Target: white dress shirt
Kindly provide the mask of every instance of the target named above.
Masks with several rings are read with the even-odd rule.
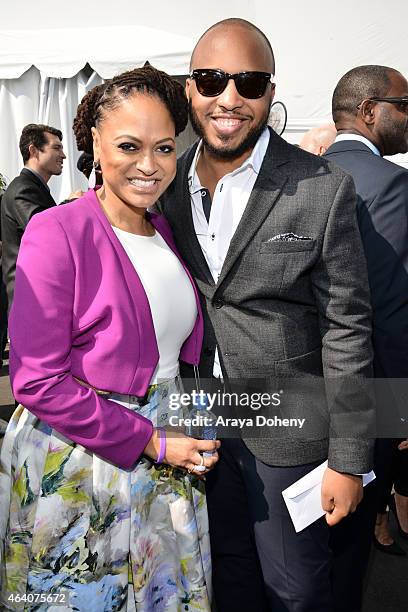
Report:
[[[217,184],[213,196],[210,215],[208,223],[204,212],[202,198],[206,192],[206,187],[202,186],[196,170],[197,163],[202,147],[202,142],[200,142],[189,170],[188,178],[193,220],[195,231],[202,250],[215,283],[217,283],[232,239],[244,212],[261,167],[269,142],[269,131],[266,127],[258,140],[251,154],[240,167],[222,177]],[[213,375],[221,378],[221,371],[217,349],[215,356]]]

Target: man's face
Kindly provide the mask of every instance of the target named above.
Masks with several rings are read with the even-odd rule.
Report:
[[[194,129],[203,140],[206,148],[213,156],[233,160],[239,158],[244,154],[251,151],[267,123],[274,92],[273,85],[269,83],[263,96],[257,99],[244,98],[237,90],[234,80],[230,79],[224,91],[215,97],[207,97],[199,93],[194,79],[187,79],[186,92],[189,99],[190,117]],[[199,44],[194,54],[192,65],[192,69],[218,69],[233,74],[245,71],[273,72],[273,68],[271,54],[266,44],[259,35],[249,30],[237,26],[228,28],[220,27],[208,33]]]
[[[391,155],[408,152],[408,110],[404,110],[395,103],[383,102],[376,102],[376,113],[375,132],[380,149],[383,155]],[[391,87],[385,97],[395,97],[408,96],[408,85],[406,79],[398,73],[390,73]]]
[[[60,175],[63,168],[63,161],[66,157],[63,150],[63,146],[61,141],[56,135],[46,132],[45,131],[45,136],[47,139],[47,143],[43,145],[42,150],[36,149],[38,157],[38,163],[40,170],[46,174],[53,175]]]

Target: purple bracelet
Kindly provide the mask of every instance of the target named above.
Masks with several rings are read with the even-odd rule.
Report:
[[[166,451],[166,434],[165,430],[161,427],[159,427],[155,429],[158,433],[159,438],[160,442],[159,453],[157,458],[155,461],[156,465],[162,463],[165,457]]]

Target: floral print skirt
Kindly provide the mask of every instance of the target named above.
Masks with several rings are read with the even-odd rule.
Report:
[[[0,467],[1,609],[7,610],[105,612],[124,611],[151,612],[210,611],[210,555],[207,512],[203,483],[182,471],[142,458],[132,471],[123,470],[89,452],[58,433],[19,405],[11,419],[2,446]],[[158,415],[167,416],[169,393],[178,392],[178,384],[176,380],[150,386],[145,406],[122,404],[157,423]]]

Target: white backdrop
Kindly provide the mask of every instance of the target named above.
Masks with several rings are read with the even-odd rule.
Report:
[[[367,63],[391,65],[408,75],[408,56],[405,43],[408,18],[408,0],[371,0],[369,7],[351,0],[311,0],[307,3],[300,0],[214,0],[198,3],[187,0],[155,0],[154,4],[139,0],[99,0],[97,4],[74,0],[63,5],[51,0],[14,0],[1,6],[0,41],[0,171],[12,178],[21,167],[17,144],[22,127],[28,122],[39,122],[48,108],[50,124],[63,128],[65,149],[69,155],[61,182],[54,177],[51,187],[57,198],[66,196],[69,190],[77,187],[81,177],[74,168],[76,159],[72,141],[71,125],[76,105],[90,84],[81,70],[87,61],[100,76],[108,77],[124,69],[142,65],[146,59],[175,75],[187,74],[189,57],[195,41],[208,26],[221,19],[234,16],[248,19],[257,25],[268,35],[275,51],[277,70],[277,99],[283,100],[288,109],[288,123],[284,137],[296,143],[304,131],[330,119],[331,94],[339,78],[351,67]],[[41,69],[41,73],[31,68],[33,64]],[[99,80],[94,74],[92,84]]]
[[[59,176],[52,177],[49,184],[56,201],[62,201],[74,189],[86,188],[86,182],[82,174],[76,170],[76,162],[78,155],[72,132],[72,123],[79,102],[88,90],[101,82],[101,78],[94,72],[89,78],[82,69],[75,77],[67,79],[59,79],[47,77],[36,68],[32,67],[18,79],[0,79],[0,132],[1,136],[0,157],[0,170],[8,179],[12,179],[20,170],[22,166],[22,160],[18,147],[18,142],[23,126],[31,122],[42,123],[57,127],[62,131],[64,148],[67,158],[64,163],[63,173]]]

